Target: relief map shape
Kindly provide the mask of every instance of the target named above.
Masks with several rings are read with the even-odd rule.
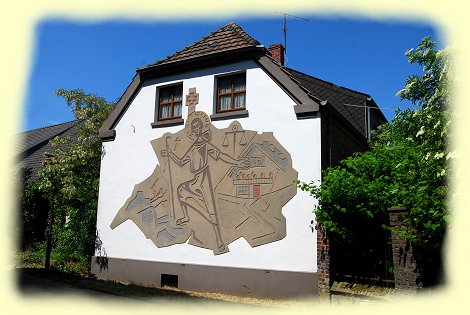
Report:
[[[226,129],[218,129],[213,126],[207,114],[201,111],[194,111],[189,114],[184,128],[174,134],[166,133],[161,137],[151,141],[159,163],[152,174],[145,180],[135,186],[131,195],[119,210],[111,224],[112,229],[129,219],[135,223],[147,238],[151,240],[157,247],[162,247],[185,243],[211,250],[217,255],[228,252],[230,243],[242,237],[253,247],[284,239],[286,232],[286,220],[282,213],[282,208],[297,192],[296,183],[298,173],[292,167],[291,156],[274,137],[272,132],[259,133],[249,130],[244,130],[238,121],[233,121]]]

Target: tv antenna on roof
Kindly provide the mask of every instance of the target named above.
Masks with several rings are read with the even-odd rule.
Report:
[[[308,22],[311,20],[306,18],[305,18],[289,14],[288,14],[284,12],[283,15],[283,19],[284,23],[283,25],[284,41],[284,61],[286,66],[287,64],[287,16],[295,18],[304,20]]]

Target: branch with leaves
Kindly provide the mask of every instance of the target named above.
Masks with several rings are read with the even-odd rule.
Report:
[[[99,182],[102,143],[97,132],[115,106],[103,98],[92,94],[87,94],[80,90],[58,90],[56,94],[65,99],[67,106],[71,108],[77,121],[76,134],[71,137],[59,136],[51,141],[53,149],[48,153],[54,157],[42,166],[39,171],[41,178],[38,183],[43,194],[49,201],[55,217],[54,232],[54,249],[67,257],[77,257],[85,261],[89,261],[89,256],[93,254]]]
[[[431,249],[440,250],[448,226],[449,216],[448,212],[449,172],[454,153],[449,149],[450,138],[449,129],[451,125],[453,112],[451,97],[451,88],[454,78],[451,71],[452,65],[449,49],[436,50],[436,45],[428,36],[415,48],[405,53],[410,63],[417,63],[423,67],[423,74],[411,76],[406,80],[405,87],[397,93],[401,100],[411,100],[418,108],[397,112],[395,117],[390,123],[380,126],[374,134],[370,143],[370,151],[357,154],[343,161],[340,166],[326,170],[323,175],[322,183],[298,183],[299,188],[309,193],[321,203],[315,210],[316,218],[328,230],[344,240],[354,237],[358,232],[358,226],[367,229],[382,228],[386,221],[388,207],[406,206],[409,210],[404,229],[395,232],[421,246]]]

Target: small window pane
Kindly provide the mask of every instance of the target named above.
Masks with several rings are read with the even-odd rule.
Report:
[[[171,95],[170,90],[166,89],[161,89],[160,92],[160,102],[171,102]]]
[[[219,83],[220,93],[226,93],[231,92],[231,80],[229,79],[221,79]]]
[[[170,110],[171,106],[169,105],[161,105],[161,113],[160,117],[164,119],[169,118],[170,116]]]
[[[167,103],[171,102],[171,96],[164,96],[166,97],[162,97],[160,101],[162,103]]]
[[[227,110],[231,108],[231,96],[229,95],[225,95],[220,97],[220,101],[219,106],[220,106],[220,110]]]
[[[244,90],[246,89],[245,78],[244,76],[239,76],[234,78],[234,91]]]
[[[177,116],[182,116],[182,104],[180,101],[179,103],[175,103],[174,105],[174,109],[173,109],[174,111],[173,116],[179,117]]]
[[[245,106],[245,93],[236,93],[238,94],[234,94],[234,108],[238,109],[240,108],[244,108]]]
[[[182,85],[179,89],[177,88],[175,89],[174,96],[174,101],[181,101],[182,99]]]

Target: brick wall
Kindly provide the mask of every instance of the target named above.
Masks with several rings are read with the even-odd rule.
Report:
[[[412,244],[407,240],[392,232],[392,247],[393,261],[395,284],[395,288],[400,290],[415,291],[420,288],[422,288],[422,284],[420,275],[418,271]],[[398,228],[403,225],[403,220],[406,218],[407,208],[390,208],[388,209],[390,224],[391,227]]]
[[[316,229],[317,231],[317,258],[318,290],[319,294],[329,293],[330,288],[330,251],[328,234],[326,230],[325,230],[320,223],[317,223]]]

